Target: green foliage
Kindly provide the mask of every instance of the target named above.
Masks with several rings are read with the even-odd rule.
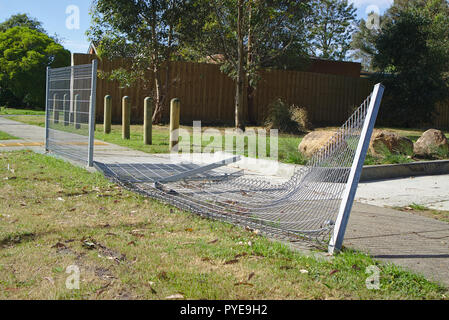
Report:
[[[28,17],[28,15],[26,14],[17,14],[12,16],[8,19],[0,24],[0,32],[4,32],[9,29],[16,27],[27,27],[33,30],[37,31],[41,33],[46,33],[42,26],[42,23],[36,19]]]
[[[325,59],[346,60],[347,54],[350,48],[350,44],[351,36],[354,30],[353,24],[356,20],[356,10],[352,4],[349,4],[347,0],[313,0],[311,4],[312,14],[310,17],[310,24],[308,30],[308,35],[310,44],[309,51],[310,55],[316,55]]]
[[[14,27],[0,33],[0,87],[9,90],[12,94],[26,105],[36,107],[43,107],[45,100],[45,81],[46,67],[60,67],[70,65],[70,52],[66,50],[54,40],[45,34],[27,27]]]
[[[422,10],[403,11],[393,20],[386,24],[382,32],[376,40],[377,53],[374,60],[374,64],[378,69],[392,75],[382,79],[387,88],[379,119],[385,124],[407,127],[422,126],[431,121],[435,111],[436,104],[448,97],[448,82],[446,77],[449,70],[449,16],[433,16]]]
[[[243,7],[242,28],[241,32],[244,39],[244,69],[249,78],[249,82],[255,85],[258,79],[257,72],[261,67],[290,68],[296,68],[302,66],[305,62],[305,34],[304,29],[307,10],[304,1],[262,1],[246,0],[242,2]],[[188,11],[193,14],[184,18],[186,22],[179,28],[185,48],[183,52],[192,57],[212,57],[217,54],[221,54],[223,58],[218,61],[222,66],[222,70],[231,77],[236,78],[238,62],[238,6],[237,1],[215,1],[198,0],[191,2],[192,10]]]
[[[87,34],[91,41],[97,43],[100,56],[110,58],[124,57],[131,58],[129,68],[116,70],[107,77],[112,80],[119,80],[123,86],[131,86],[138,80],[148,79],[147,74],[152,72],[154,81],[143,84],[154,98],[155,106],[153,119],[156,123],[161,121],[163,108],[168,100],[167,96],[171,82],[168,76],[165,83],[161,83],[162,66],[165,62],[170,61],[175,54],[179,44],[179,35],[175,31],[175,27],[180,21],[180,16],[185,13],[186,2],[178,0],[170,1],[161,0],[157,1],[151,1],[139,0],[135,1],[123,0],[94,0],[91,11],[92,19],[92,25]]]

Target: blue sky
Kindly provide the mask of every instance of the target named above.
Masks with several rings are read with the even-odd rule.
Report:
[[[92,0],[0,0],[0,21],[3,21],[12,15],[18,13],[26,13],[42,22],[45,29],[52,35],[56,33],[63,41],[65,47],[73,52],[87,52],[89,43],[85,33],[90,24],[89,10]],[[393,0],[349,0],[356,7],[359,18],[366,18],[366,8],[373,5],[379,8],[381,14],[392,4]],[[67,7],[72,5],[78,6],[80,12],[79,21],[80,22],[79,29],[70,29],[66,27],[66,20],[69,16],[66,12]]]

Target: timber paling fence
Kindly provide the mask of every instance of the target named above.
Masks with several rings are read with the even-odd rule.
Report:
[[[261,77],[254,95],[253,107],[250,111],[248,106],[244,105],[244,114],[246,119],[254,119],[259,125],[263,124],[268,114],[270,103],[280,98],[289,105],[293,104],[307,109],[310,121],[317,126],[337,126],[344,122],[371,92],[374,83],[368,79],[306,72],[277,70],[265,70],[260,73]],[[191,125],[193,120],[211,124],[233,124],[235,117],[234,105],[235,97],[235,85],[234,81],[222,73],[218,65],[186,62],[170,62],[170,78],[175,81],[170,87],[169,94],[163,116],[164,122],[169,122],[169,103],[172,98],[179,98],[183,106],[181,113],[181,123]],[[131,100],[131,121],[135,123],[142,123],[144,116],[144,98],[150,95],[150,90],[144,88],[143,81],[139,81],[133,88],[120,88],[118,82],[98,78],[97,91],[97,120],[103,120],[103,97],[110,94],[112,101],[112,122],[121,124],[121,97],[128,96]],[[434,120],[434,126],[441,129],[449,128],[449,103],[438,105],[439,116]],[[117,59],[110,61],[106,59],[99,59],[99,70],[107,73],[117,68],[129,66],[129,60]],[[73,65],[89,64],[97,55],[82,54],[73,54]],[[161,83],[165,84],[165,70],[163,70]]]

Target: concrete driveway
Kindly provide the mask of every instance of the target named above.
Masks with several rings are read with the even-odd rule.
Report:
[[[424,176],[412,178],[399,179],[360,183],[358,189],[356,197],[357,202],[378,206],[401,207],[408,206],[412,204],[416,204],[424,206],[428,208],[439,210],[449,211],[449,175],[438,175],[434,176]]]

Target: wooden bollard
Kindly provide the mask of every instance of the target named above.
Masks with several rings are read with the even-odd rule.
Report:
[[[171,101],[170,118],[170,151],[176,151],[176,149],[173,149],[178,146],[179,140],[179,134],[180,112],[180,100],[175,98]]]
[[[124,96],[122,100],[122,139],[129,140],[130,138],[130,124],[131,104],[130,99],[128,96]]]
[[[112,111],[112,98],[110,95],[106,95],[104,99],[104,133],[106,134],[110,134],[111,132]]]
[[[53,120],[54,124],[58,124],[59,122],[59,117],[58,100],[58,96],[59,95],[55,94],[53,96]]]
[[[152,104],[152,99],[148,97],[144,99],[144,144],[147,145],[152,145],[152,115],[153,111]]]
[[[73,122],[76,129],[80,129],[81,127],[81,111],[80,96],[78,93],[74,98],[74,113],[73,118],[74,118]]]
[[[64,121],[64,126],[68,126],[70,122],[70,107],[69,94],[65,94],[63,99],[63,103]]]

